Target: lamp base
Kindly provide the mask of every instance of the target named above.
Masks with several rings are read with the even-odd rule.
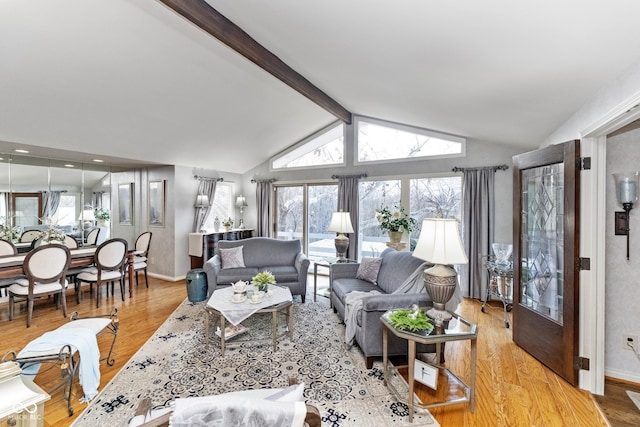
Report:
[[[335,238],[334,242],[336,250],[337,258],[337,262],[343,262],[347,261],[345,256],[349,245],[349,239],[341,233]]]
[[[450,300],[454,293],[457,285],[457,272],[451,267],[437,263],[435,266],[424,271],[423,276],[425,287],[433,302],[433,308],[427,311],[427,316],[435,320],[437,325],[441,325],[442,323],[451,319],[452,315],[446,311],[445,304]]]

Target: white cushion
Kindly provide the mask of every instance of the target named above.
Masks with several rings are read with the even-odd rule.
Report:
[[[142,262],[146,262],[147,261],[147,257],[146,256],[142,256],[136,255],[134,258],[134,263]]]
[[[135,262],[133,266],[134,270],[136,270],[143,269],[147,267],[147,263],[145,262]]]
[[[44,284],[40,283],[36,283],[36,285],[34,288],[34,295],[38,295],[40,294],[54,292],[62,289],[59,282],[55,282],[51,283]],[[25,296],[29,294],[29,286],[23,286],[19,284],[13,284],[8,288],[11,293],[18,295]],[[64,286],[65,288],[68,286],[68,282],[65,278]]]
[[[98,278],[97,271],[94,273],[84,271],[77,275],[77,279],[81,281],[90,282],[97,282]],[[106,281],[118,279],[123,275],[118,271],[103,271],[101,276],[101,280]]]

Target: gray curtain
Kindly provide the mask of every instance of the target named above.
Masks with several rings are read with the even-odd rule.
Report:
[[[102,209],[103,205],[103,196],[104,192],[94,192],[93,195],[93,205],[94,209]]]
[[[468,169],[463,171],[463,201],[462,224],[463,244],[469,260],[469,264],[461,266],[461,285],[464,296],[482,300],[486,299],[488,283],[488,274],[483,265],[482,256],[489,255],[494,237],[495,221],[495,196],[494,192],[495,174],[495,168],[483,168],[479,169]]]
[[[359,241],[359,184],[360,178],[364,175],[354,175],[350,176],[337,176],[338,182],[338,211],[350,212],[350,217],[354,231],[355,232],[346,236],[349,238],[349,247],[346,255],[348,259],[352,259],[357,260]]]
[[[256,237],[271,237],[270,216],[271,218],[271,198],[273,186],[271,180],[264,181],[256,181],[256,198],[257,218]]]
[[[199,232],[209,214],[214,198],[216,186],[219,179],[217,178],[199,178],[198,195],[206,195],[209,201],[209,205],[205,207],[195,207],[195,212],[193,226],[193,232]]]
[[[43,191],[43,215],[44,219],[50,218],[54,215],[57,210],[59,206],[60,201],[61,191]]]

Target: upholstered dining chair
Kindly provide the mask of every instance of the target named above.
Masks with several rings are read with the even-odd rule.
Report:
[[[94,228],[87,234],[86,241],[86,245],[96,245],[100,231],[100,228]]]
[[[147,289],[148,287],[148,280],[147,271],[148,255],[152,233],[147,231],[140,234],[136,240],[135,244],[134,253],[134,261],[133,266],[135,277],[136,282],[136,286],[138,286],[138,272],[142,270],[144,272],[144,276]]]
[[[66,273],[70,264],[70,251],[65,245],[43,245],[29,252],[24,261],[23,268],[27,279],[19,279],[8,288],[9,296],[9,319],[13,320],[16,302],[28,301],[27,327],[31,327],[34,300],[43,296],[54,295],[59,296],[56,300],[58,307],[62,306],[64,318],[67,314],[65,291],[68,285],[66,278]]]
[[[96,250],[94,257],[94,267],[84,270],[77,275],[75,281],[75,287],[78,304],[81,300],[81,283],[89,283],[91,291],[94,283],[96,286],[96,307],[100,308],[101,294],[101,286],[103,283],[107,284],[107,296],[108,294],[108,283],[113,284],[117,280],[120,284],[122,300],[124,301],[124,283],[128,246],[127,241],[121,238],[113,238],[102,243]]]
[[[17,249],[15,245],[11,241],[3,239],[0,239],[0,257],[13,256],[17,255]],[[5,288],[5,294],[8,295],[6,288],[12,284],[15,283],[16,277],[12,277],[8,278],[0,279],[0,297],[1,295],[1,291]],[[23,277],[22,275],[18,277]]]
[[[19,239],[20,244],[21,243],[28,243],[33,241],[38,238],[40,234],[40,230],[25,230],[21,235]]]

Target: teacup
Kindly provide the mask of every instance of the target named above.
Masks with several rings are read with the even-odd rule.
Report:
[[[234,293],[233,297],[233,301],[235,302],[239,302],[243,300],[244,296],[242,293]]]
[[[255,292],[251,297],[251,301],[255,303],[262,301],[264,294],[264,292]]]

